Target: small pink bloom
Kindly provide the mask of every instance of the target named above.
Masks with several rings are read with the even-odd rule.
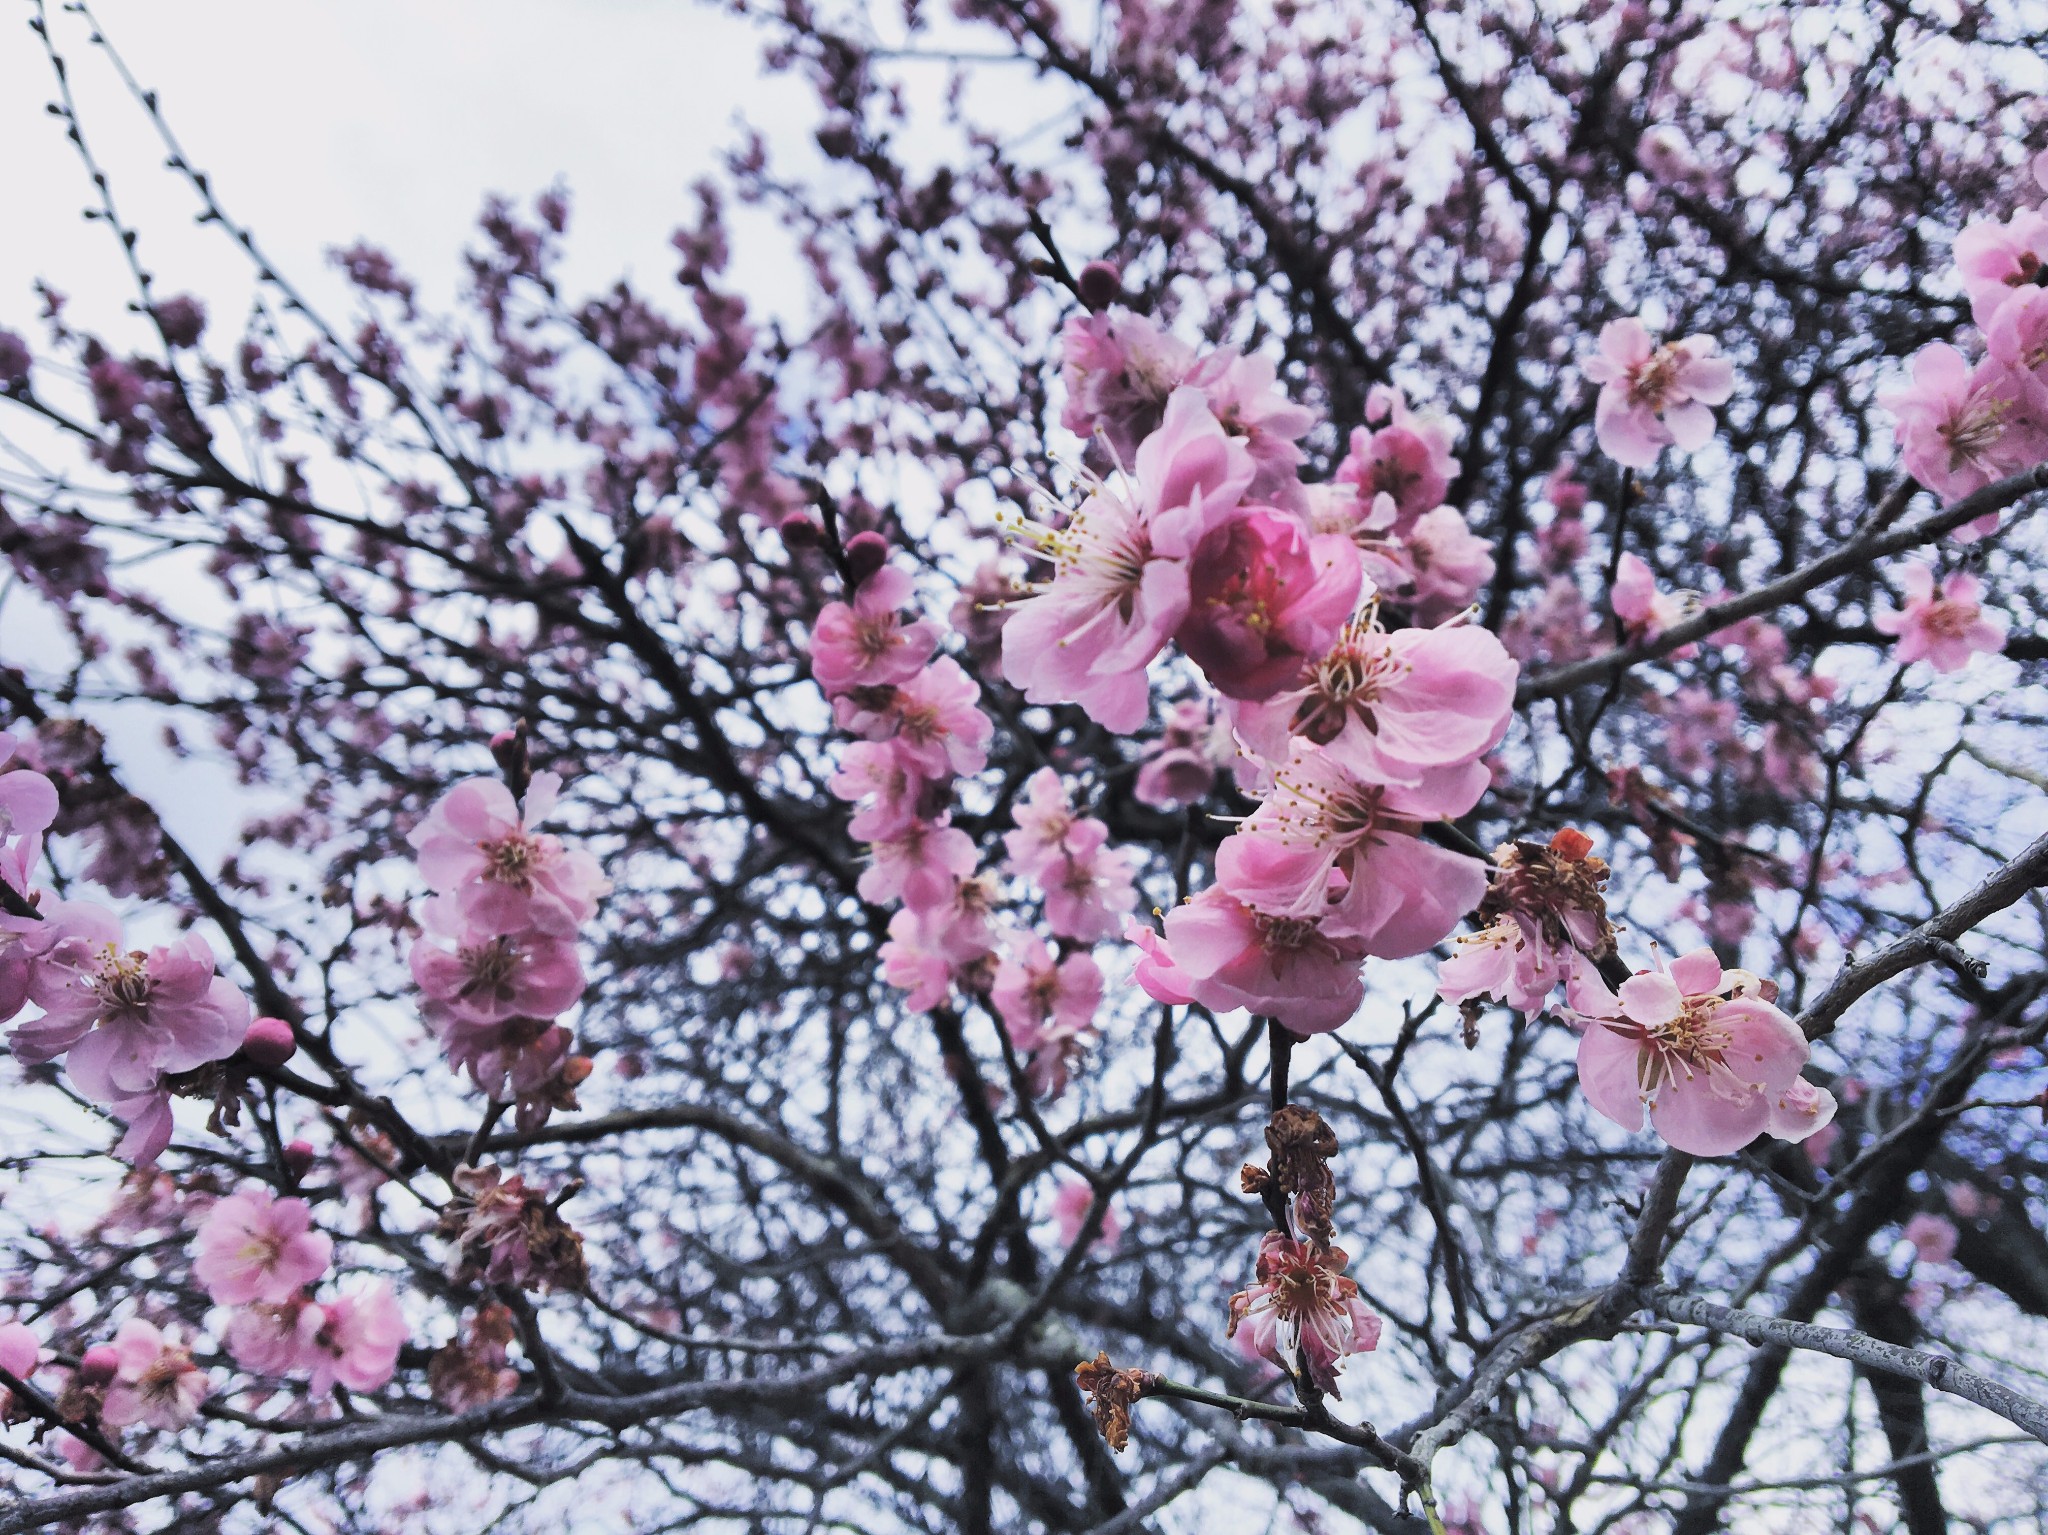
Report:
[[[1316,423],[1316,413],[1290,400],[1277,383],[1277,371],[1271,359],[1262,355],[1242,355],[1229,348],[1204,355],[1186,375],[1185,384],[1202,390],[1210,409],[1226,433],[1242,442],[1255,466],[1255,476],[1244,493],[1247,500],[1299,511],[1304,496],[1297,476],[1302,456],[1296,444]]]
[[[1295,681],[1307,659],[1324,651],[1357,604],[1362,578],[1358,549],[1347,537],[1324,535],[1311,539],[1296,518],[1256,508],[1205,538],[1190,567],[1190,607],[1175,639],[1221,692],[1233,698],[1262,699]]]
[[[812,670],[817,683],[829,697],[857,688],[908,682],[930,659],[940,638],[937,626],[927,621],[905,622],[901,613],[914,599],[913,579],[897,566],[883,566],[861,583],[850,602],[833,602],[821,610],[812,634]]]
[[[1101,431],[1117,461],[1128,466],[1142,441],[1158,427],[1168,399],[1194,365],[1194,351],[1145,317],[1117,308],[1069,319],[1062,330],[1063,378],[1067,394],[1061,424],[1086,440]]]
[[[480,938],[532,928],[566,939],[596,914],[597,902],[610,885],[589,853],[566,847],[559,838],[532,830],[552,810],[562,784],[558,774],[535,772],[523,803],[516,806],[509,789],[499,780],[479,778],[464,781],[445,793],[407,840],[417,850],[420,872],[432,890],[453,899],[455,924]]]
[[[1087,1182],[1069,1177],[1059,1184],[1052,1200],[1052,1212],[1062,1246],[1070,1247],[1077,1241],[1094,1202],[1094,1192]],[[1095,1250],[1104,1252],[1114,1249],[1124,1226],[1113,1203],[1105,1203],[1099,1233],[1094,1244]]]
[[[1797,1141],[1821,1129],[1833,1117],[1833,1097],[1799,1077],[1809,1055],[1805,1039],[1789,1018],[1762,996],[1762,984],[1744,972],[1724,973],[1711,950],[1700,949],[1656,970],[1639,972],[1611,993],[1589,966],[1581,966],[1572,978],[1572,1006],[1586,1022],[1578,1057],[1580,1082],[1594,1108],[1624,1128],[1639,1129],[1647,1107],[1653,1129],[1669,1144],[1696,1156],[1720,1156],[1740,1149],[1762,1133]]]
[[[1898,578],[1908,597],[1905,609],[1875,613],[1872,623],[1880,632],[1897,636],[1893,657],[1903,666],[1925,658],[1936,671],[1946,673],[1963,669],[1975,653],[1995,654],[2003,650],[2007,631],[2002,619],[1985,615],[1979,602],[1983,587],[1975,577],[1963,571],[1945,578],[1936,597],[1933,572],[1917,562],[1903,567]]]
[[[1670,628],[1690,617],[1697,608],[1696,602],[1658,590],[1654,575],[1645,561],[1631,553],[1624,553],[1618,563],[1615,580],[1610,592],[1610,599],[1615,615],[1622,621],[1629,640],[1638,643],[1653,640]],[[1672,654],[1686,660],[1697,653],[1697,647],[1688,645]]]
[[[1500,743],[1511,716],[1519,667],[1493,635],[1477,625],[1385,631],[1370,614],[1348,624],[1334,646],[1313,664],[1298,685],[1262,703],[1241,705],[1234,711],[1238,730],[1250,749],[1271,761],[1284,762],[1295,737],[1321,747],[1358,777],[1368,781],[1417,783],[1428,771],[1472,762]]]
[[[1132,792],[1140,803],[1166,813],[1203,802],[1213,789],[1219,767],[1227,765],[1235,753],[1227,726],[1221,728],[1208,703],[1192,700],[1168,707],[1162,736],[1142,761]]]
[[[230,1354],[242,1369],[261,1376],[285,1376],[306,1368],[315,1337],[326,1322],[323,1307],[297,1294],[279,1304],[257,1304],[238,1308],[229,1320],[225,1340]]]
[[[391,1379],[407,1333],[402,1313],[389,1281],[380,1279],[322,1304],[322,1323],[307,1347],[303,1363],[310,1373],[310,1388],[316,1395],[326,1393],[335,1382],[359,1393],[376,1390]]]
[[[303,1198],[276,1198],[269,1190],[255,1185],[217,1202],[207,1214],[194,1245],[193,1273],[217,1304],[281,1303],[326,1273],[333,1244],[326,1234],[311,1228],[311,1208]]]
[[[1878,401],[1897,418],[1901,459],[1907,471],[1945,501],[1952,501],[2048,458],[2048,430],[2041,418],[2040,388],[2030,376],[1992,358],[1972,368],[1954,347],[1936,342],[1920,350],[1911,360],[1911,385],[1880,396]],[[1995,513],[1968,525],[1961,533],[1979,537],[1998,526]]]
[[[585,976],[573,941],[532,931],[465,941],[457,912],[448,897],[434,897],[421,904],[423,936],[410,950],[409,965],[416,983],[425,995],[467,1021],[490,1025],[517,1016],[548,1020],[574,1006],[584,991]]]
[[[1050,870],[1071,858],[1084,858],[1102,847],[1107,837],[1107,826],[1096,817],[1076,817],[1067,790],[1058,773],[1049,766],[1034,771],[1011,810],[1016,829],[1004,835],[1008,869],[1020,878],[1043,882]]]
[[[1453,953],[1439,968],[1439,993],[1445,1000],[1456,1003],[1483,996],[1533,1015],[1543,1010],[1554,987],[1568,975],[1567,962],[1539,940],[1533,938],[1513,916],[1502,916],[1478,932],[1457,936]]]
[[[187,1349],[172,1343],[153,1325],[140,1319],[131,1319],[118,1330],[113,1346],[119,1359],[116,1376],[107,1389],[100,1416],[107,1425],[116,1427],[139,1423],[166,1430],[178,1430],[191,1421],[209,1390],[206,1376],[193,1362]]]
[[[1241,1008],[1276,1018],[1298,1036],[1333,1031],[1354,1016],[1364,999],[1362,968],[1368,946],[1358,939],[1332,937],[1310,919],[1272,916],[1253,910],[1217,884],[1166,914],[1163,948],[1176,976],[1184,981],[1193,1000],[1219,1013]]]
[[[1979,327],[1988,330],[2010,298],[2048,279],[2048,212],[2022,207],[2003,222],[1980,220],[1968,224],[1958,236],[1952,249],[1958,273],[1972,306],[1973,317]]]
[[[1024,934],[1016,940],[996,970],[989,999],[1017,1050],[1027,1054],[1089,1032],[1104,991],[1103,973],[1090,955],[1079,951],[1057,960],[1048,945],[1036,935]]]
[[[1375,1349],[1381,1333],[1381,1321],[1359,1300],[1357,1284],[1342,1273],[1349,1257],[1341,1248],[1316,1248],[1268,1230],[1261,1243],[1254,1286],[1230,1296],[1228,1336],[1236,1337],[1242,1327],[1248,1334],[1240,1343],[1250,1353],[1282,1363],[1306,1374],[1316,1386],[1333,1397],[1338,1396],[1337,1371],[1346,1356]]]
[[[1123,929],[1123,919],[1138,906],[1135,878],[1144,856],[1138,848],[1100,848],[1085,855],[1071,856],[1042,872],[1046,920],[1054,935],[1090,943],[1115,936]]]
[[[1923,1211],[1914,1214],[1904,1224],[1902,1235],[1915,1248],[1918,1261],[1931,1264],[1943,1264],[1954,1257],[1959,1235],[1954,1223],[1939,1214]]]
[[[0,1369],[20,1380],[25,1380],[38,1369],[41,1358],[41,1345],[34,1332],[26,1325],[17,1321],[0,1324]]]
[[[1648,469],[1656,463],[1664,447],[1674,445],[1689,452],[1704,446],[1714,433],[1712,407],[1724,403],[1734,392],[1733,366],[1714,355],[1715,341],[1700,334],[1658,347],[1638,318],[1610,321],[1601,332],[1598,351],[1583,361],[1584,376],[1602,386],[1596,408],[1595,430],[1600,447],[1613,460],[1631,468]]]
[[[891,917],[888,940],[878,950],[883,980],[907,992],[906,1005],[914,1011],[928,1011],[941,1005],[951,993],[956,956],[948,940],[945,920],[941,913],[900,910]]]
[[[857,889],[863,899],[879,907],[899,900],[912,911],[923,911],[948,903],[954,894],[956,882],[974,873],[976,852],[972,838],[951,826],[949,813],[932,820],[912,821],[901,833],[871,844],[871,865],[859,878]]]
[[[899,836],[916,820],[927,779],[913,764],[911,758],[895,740],[856,741],[845,748],[840,769],[829,782],[829,789],[839,799],[866,803],[849,821],[849,832],[861,841],[877,841]]]
[[[1415,609],[1418,622],[1434,625],[1469,605],[1494,574],[1493,542],[1473,535],[1463,515],[1449,506],[1439,506],[1420,516],[1403,541],[1400,557],[1409,575],[1405,590],[1390,599]]]
[[[930,781],[976,773],[984,767],[994,726],[978,706],[981,689],[951,657],[939,657],[896,688],[886,716],[894,728],[894,742],[912,770]]]
[[[2030,286],[2018,290],[2002,305],[1986,330],[1987,350],[1990,358],[2031,379],[2036,387],[2035,400],[2037,408],[2048,395],[2048,287]]]
[[[1356,486],[1363,500],[1369,503],[1382,494],[1391,498],[1395,512],[1391,531],[1404,536],[1422,515],[1440,505],[1460,463],[1450,453],[1456,427],[1444,417],[1417,415],[1409,410],[1399,391],[1375,385],[1368,398],[1368,421],[1383,422],[1376,431],[1368,427],[1353,428],[1347,454],[1335,471],[1334,480]]]

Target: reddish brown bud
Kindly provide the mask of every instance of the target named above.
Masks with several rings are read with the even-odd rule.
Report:
[[[77,1381],[82,1385],[95,1388],[105,1386],[113,1381],[120,1367],[119,1354],[112,1344],[101,1344],[88,1349],[82,1357],[77,1372]]]
[[[283,1148],[282,1159],[286,1170],[295,1181],[302,1179],[311,1171],[316,1159],[315,1148],[307,1140],[299,1139],[289,1143]]]
[[[845,550],[849,586],[857,588],[886,563],[890,550],[887,540],[879,533],[867,531],[855,535],[846,541]]]
[[[1120,270],[1114,263],[1098,260],[1085,264],[1076,281],[1077,295],[1082,303],[1092,311],[1101,311],[1123,300],[1124,293]]]
[[[779,525],[779,533],[786,547],[792,550],[817,547],[823,542],[823,529],[816,521],[802,514],[797,514],[790,517]]]

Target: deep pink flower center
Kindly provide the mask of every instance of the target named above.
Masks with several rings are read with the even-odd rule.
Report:
[[[1375,736],[1379,728],[1374,706],[1386,690],[1413,669],[1399,661],[1385,646],[1367,646],[1354,640],[1341,643],[1311,669],[1308,693],[1296,711],[1292,731],[1322,746],[1336,739],[1349,719],[1355,717]]]
[[[484,876],[487,880],[513,886],[523,890],[532,888],[534,870],[540,861],[539,840],[522,832],[514,832],[503,838],[481,844],[480,849],[486,861]]]
[[[138,950],[122,954],[109,947],[91,984],[107,1012],[138,1014],[146,1012],[153,985],[146,969],[146,956]]]
[[[1678,375],[1684,361],[1683,355],[1674,347],[1667,345],[1658,348],[1655,353],[1635,371],[1630,380],[1629,397],[1631,405],[1660,411],[1679,400]]]

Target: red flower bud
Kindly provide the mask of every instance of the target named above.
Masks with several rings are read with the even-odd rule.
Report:
[[[846,541],[845,548],[849,585],[857,588],[886,563],[890,550],[887,540],[879,533],[867,531],[855,535]]]
[[[249,1027],[241,1048],[245,1057],[259,1067],[272,1068],[281,1066],[295,1054],[297,1048],[293,1028],[285,1020],[273,1017],[258,1017]]]
[[[120,1362],[118,1353],[113,1345],[103,1344],[88,1349],[82,1357],[77,1372],[77,1383],[90,1387],[103,1386],[112,1382],[118,1373]]]

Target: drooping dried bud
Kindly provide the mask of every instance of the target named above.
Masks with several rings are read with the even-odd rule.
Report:
[[[1077,1365],[1075,1372],[1079,1386],[1088,1397],[1096,1422],[1110,1448],[1119,1452],[1127,1448],[1131,1426],[1130,1408],[1138,1400],[1154,1391],[1162,1380],[1157,1374],[1141,1370],[1119,1370],[1112,1364],[1106,1351],[1099,1351],[1095,1359]]]
[[[243,1055],[259,1068],[273,1068],[282,1066],[296,1053],[297,1047],[293,1027],[286,1020],[274,1017],[258,1017],[251,1023],[241,1047]]]
[[[1613,951],[1614,930],[1608,918],[1604,891],[1610,868],[1602,859],[1591,855],[1592,839],[1574,828],[1558,831],[1546,846],[1524,841],[1501,845],[1495,852],[1497,874],[1479,913],[1483,922],[1511,915],[1553,949],[1575,948],[1590,958],[1598,959]]]
[[[1331,1241],[1335,1185],[1328,1163],[1337,1153],[1338,1143],[1334,1132],[1316,1111],[1289,1103],[1273,1113],[1265,1134],[1271,1154],[1267,1177],[1291,1203],[1292,1235],[1325,1246]]]

